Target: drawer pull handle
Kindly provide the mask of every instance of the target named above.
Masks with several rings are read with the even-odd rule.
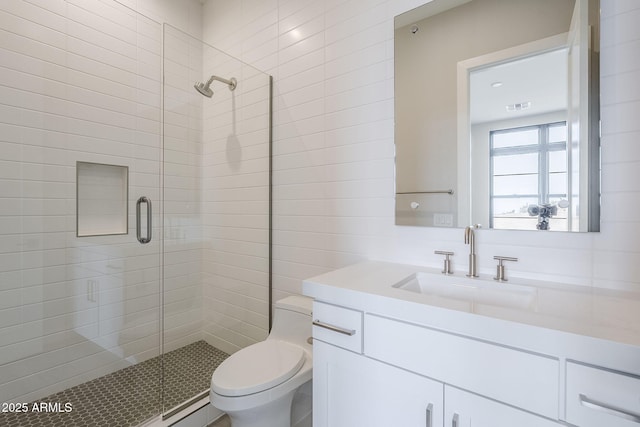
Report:
[[[640,423],[640,414],[638,414],[597,401],[589,398],[583,394],[580,394],[579,397],[580,402],[583,406],[628,420],[638,423]]]
[[[452,427],[459,427],[459,415],[456,413],[454,413],[452,421]]]
[[[356,331],[352,329],[348,329],[337,326],[322,322],[318,320],[313,320],[313,325],[321,327],[336,332],[346,335],[351,336],[355,335]]]
[[[433,411],[433,404],[431,403],[429,403],[426,409],[426,427],[432,427]]]

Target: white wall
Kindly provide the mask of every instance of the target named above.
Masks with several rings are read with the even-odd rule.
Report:
[[[160,23],[167,23],[196,38],[201,39],[203,26],[202,15],[202,5],[200,0],[97,0],[107,3],[117,2],[135,11]]]
[[[245,0],[234,2],[210,0],[204,6],[204,40],[272,74],[275,82],[274,153],[274,298],[301,291],[302,279],[367,258],[438,266],[442,263],[433,250],[454,250],[454,269],[465,270],[466,260],[462,230],[394,226],[393,69],[393,15],[419,5],[422,0]],[[639,3],[632,0],[603,0],[602,87],[603,148],[602,153],[602,232],[591,234],[562,234],[485,230],[477,231],[478,264],[481,273],[494,273],[493,255],[517,256],[521,261],[510,266],[511,276],[525,275],[591,286],[640,290],[639,244],[631,237],[640,235],[640,187],[640,146],[636,142],[640,134],[640,54]]]

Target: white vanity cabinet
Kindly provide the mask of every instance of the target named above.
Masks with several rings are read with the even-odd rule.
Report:
[[[488,304],[486,295],[471,300],[402,290],[397,286],[426,268],[373,261],[358,264],[306,280],[303,285],[304,293],[314,298],[314,427],[390,426],[418,427],[623,427],[640,426],[640,300],[637,295],[613,291],[583,290],[561,285],[531,288],[532,301],[525,306]],[[440,277],[430,272],[432,281]]]
[[[502,397],[506,401],[520,403],[526,410],[544,412],[557,418],[558,406],[558,361],[553,359],[488,344],[325,303],[314,302],[314,427],[380,426],[473,427],[528,426],[551,427],[559,424],[543,418],[459,389],[432,378],[440,378],[495,397]],[[362,327],[353,322],[356,313],[365,320]],[[364,349],[364,354],[347,349]]]

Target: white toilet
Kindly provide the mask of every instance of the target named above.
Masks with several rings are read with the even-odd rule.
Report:
[[[276,302],[272,329],[266,340],[249,346],[231,355],[214,372],[211,380],[210,401],[213,406],[227,413],[231,420],[232,427],[290,427],[292,423],[292,403],[294,396],[299,389],[311,390],[312,368],[312,346],[308,341],[312,333],[312,299],[300,296],[291,296]]]

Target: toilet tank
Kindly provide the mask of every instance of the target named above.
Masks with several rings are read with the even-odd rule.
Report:
[[[299,345],[305,348],[311,348],[307,341],[312,333],[312,299],[304,296],[290,296],[275,302],[275,308],[272,328],[270,333],[268,339],[277,339]]]

